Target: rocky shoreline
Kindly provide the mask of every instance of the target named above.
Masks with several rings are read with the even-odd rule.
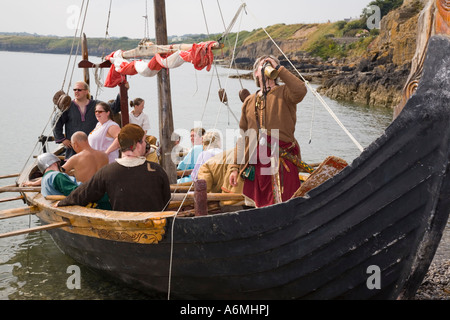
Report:
[[[432,263],[421,285],[416,293],[414,300],[450,300],[450,260],[444,260],[440,261],[436,261]]]
[[[403,86],[407,79],[409,74],[409,67],[407,64],[400,67],[388,62],[389,57],[381,58],[376,54],[371,58],[364,58],[357,64],[349,64],[341,61],[335,60],[324,61],[319,58],[309,56],[305,53],[300,60],[289,60],[304,79],[314,84],[319,85],[318,92],[322,95],[326,96],[334,100],[350,102],[363,105],[392,108],[400,102]],[[253,64],[249,62],[237,62],[238,69],[251,70]],[[281,65],[283,65],[295,74],[297,74],[289,62],[285,60],[281,60]],[[249,73],[240,75],[241,78],[251,79],[253,74]]]
[[[393,108],[401,102],[403,89],[411,70],[411,62],[416,52],[416,45],[419,29],[418,22],[421,11],[429,0],[404,0],[403,5],[397,9],[390,12],[381,19],[379,33],[370,43],[363,53],[355,52],[343,58],[330,58],[326,60],[299,49],[311,33],[307,33],[307,30],[314,30],[314,26],[298,30],[298,38],[291,41],[278,41],[279,46],[296,68],[306,80],[319,85],[318,92],[332,99],[372,106]],[[244,45],[236,59],[237,67],[251,71],[253,62],[258,56],[270,54],[277,56],[283,65],[290,68],[290,64],[269,41],[261,41],[253,44]],[[334,43],[345,43],[344,48],[348,48],[351,44],[360,41],[357,37],[333,38]]]
[[[450,220],[445,229],[441,240],[433,261],[421,285],[417,291],[414,300],[450,300]]]

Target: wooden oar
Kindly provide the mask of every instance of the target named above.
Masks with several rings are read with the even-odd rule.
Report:
[[[207,200],[210,201],[217,201],[236,200],[244,200],[244,196],[242,194],[232,193],[207,193]],[[194,199],[194,193],[172,193],[172,201],[182,201],[186,196],[186,199],[190,199],[190,200]]]
[[[4,210],[0,211],[0,220],[3,219],[11,218],[30,214],[34,214],[38,212],[39,211],[37,207],[33,206],[29,206],[27,207],[17,208]]]
[[[58,201],[62,200],[67,197],[63,195],[49,195],[45,197],[47,200],[54,201]]]
[[[177,173],[177,177],[181,177],[180,178],[185,176],[189,176],[192,173],[193,169],[188,169],[190,170],[178,170]]]
[[[244,200],[244,196],[242,194],[232,193],[207,193],[207,200],[210,201],[217,201],[238,200]],[[194,193],[172,193],[172,197],[171,202],[181,203],[181,202],[186,196],[186,200],[190,200],[191,204],[194,199]],[[46,196],[46,199],[52,201],[59,201],[65,198],[65,196],[57,195],[49,195],[51,196]]]
[[[19,197],[10,198],[0,199],[0,203],[2,203],[12,201],[24,199],[24,197],[23,196],[19,196]]]
[[[18,173],[16,174],[12,174],[8,175],[0,176],[0,179],[4,179],[9,178],[17,177],[21,174]]]
[[[48,230],[68,226],[71,224],[68,222],[58,222],[56,223],[48,224],[46,225],[32,228],[19,230],[6,233],[0,234],[0,238],[3,238],[25,234],[34,232]]]
[[[170,191],[173,192],[183,192],[194,191],[192,187],[188,186],[182,186],[174,185],[170,185]]]
[[[3,192],[39,192],[41,191],[41,187],[24,187],[10,186],[6,186],[4,187],[0,187],[0,193]]]
[[[170,201],[170,202],[167,207],[166,210],[176,210],[181,207],[191,206],[194,205],[194,200],[187,200],[183,201]]]

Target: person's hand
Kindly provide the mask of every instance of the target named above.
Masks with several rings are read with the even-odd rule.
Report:
[[[238,175],[238,171],[232,171],[230,174],[229,178],[229,182],[231,186],[235,186],[237,185]]]
[[[270,65],[274,68],[278,67],[277,66],[277,62],[271,58],[269,57],[264,60],[264,64],[269,63],[270,63]]]
[[[41,178],[39,178],[33,181],[27,181],[23,183],[23,186],[29,187],[32,186],[40,186],[41,184]]]
[[[67,148],[72,148],[71,141],[67,139],[66,139],[62,141],[62,144]]]

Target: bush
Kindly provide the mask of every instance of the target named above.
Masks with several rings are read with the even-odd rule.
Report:
[[[362,29],[367,29],[366,20],[367,19],[362,18],[361,19],[348,22],[343,28],[342,30],[343,34],[343,36],[347,36],[352,37],[356,35],[356,33]]]
[[[323,36],[311,46],[308,51],[314,56],[318,56],[326,60],[332,57],[336,57],[340,58],[345,56],[346,50],[345,45],[340,45],[335,42],[332,38]]]
[[[373,5],[378,6],[380,9],[381,13],[381,17],[385,16],[386,15],[391,11],[399,7],[403,4],[403,0],[375,0],[370,2],[368,6]],[[365,13],[365,9],[363,12],[363,16],[365,19],[368,15]]]

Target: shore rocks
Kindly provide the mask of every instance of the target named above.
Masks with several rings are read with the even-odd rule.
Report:
[[[427,274],[424,279],[415,296],[415,300],[450,300],[450,260],[444,260],[442,261],[433,262],[429,269]]]
[[[333,99],[349,101],[370,106],[379,106],[392,107],[400,102],[401,98],[401,92],[409,74],[409,68],[405,65],[399,67],[391,63],[383,63],[375,58],[371,60],[367,59],[363,59],[355,69],[348,71],[342,67],[342,71],[324,82],[318,90],[321,93]]]
[[[323,83],[319,92],[333,99],[350,101],[371,106],[382,106],[392,108],[401,102],[402,91],[410,72],[412,59],[415,53],[417,33],[422,31],[417,28],[419,15],[424,5],[428,0],[406,0],[401,7],[387,14],[381,21],[380,33],[376,39],[370,44],[367,52],[360,60],[354,62],[357,66],[355,72],[344,72]]]

